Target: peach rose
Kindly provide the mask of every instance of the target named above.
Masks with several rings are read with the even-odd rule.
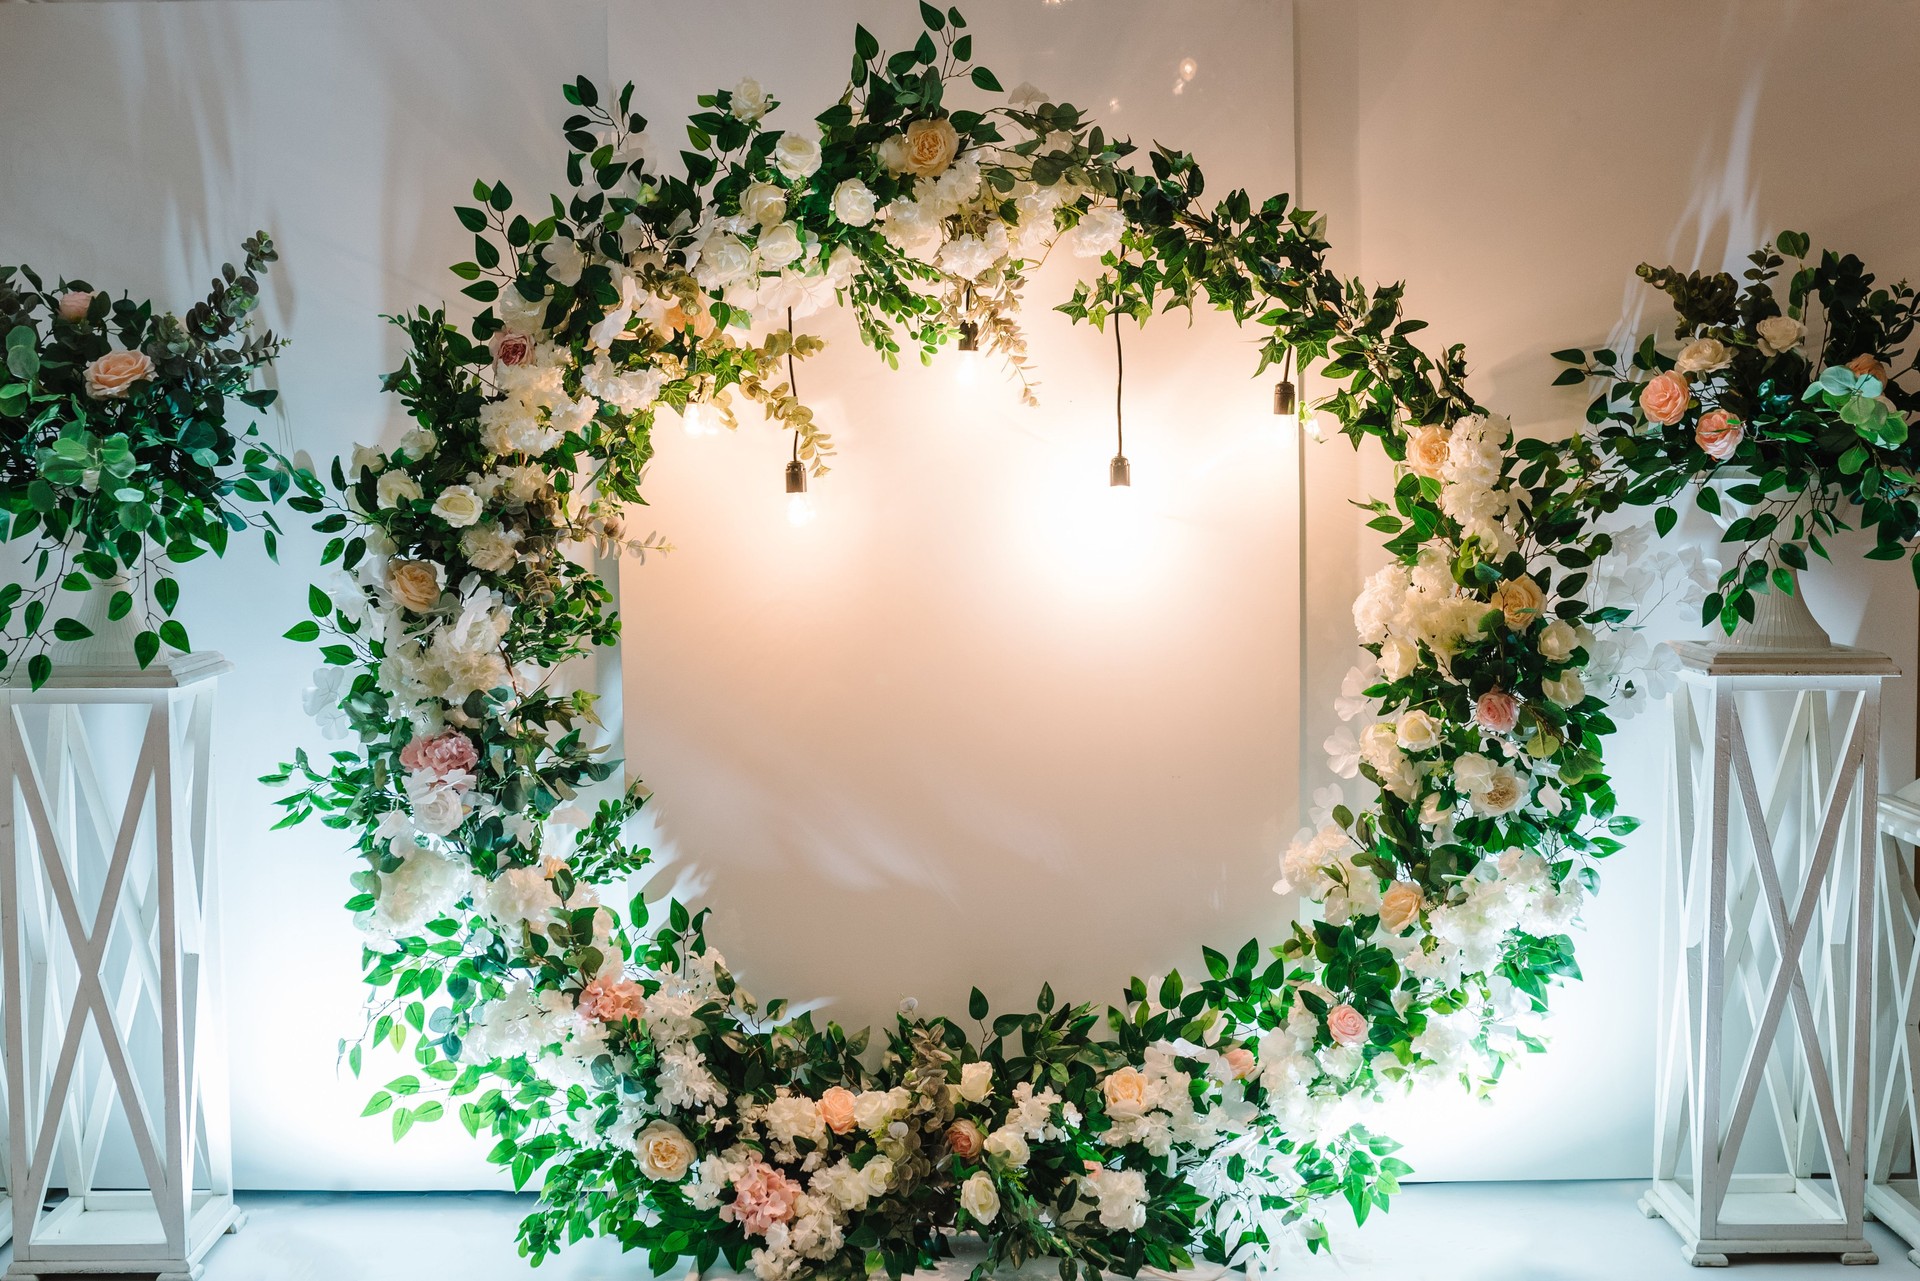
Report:
[[[1684,416],[1691,397],[1689,386],[1685,376],[1676,372],[1665,372],[1654,377],[1644,385],[1639,398],[1640,406],[1650,421],[1660,425],[1674,425]]]
[[[144,353],[137,351],[115,351],[98,358],[87,365],[84,372],[86,394],[94,399],[123,398],[134,383],[152,378],[154,371],[153,361]]]
[[[449,730],[437,735],[413,738],[401,751],[402,766],[411,771],[424,771],[441,778],[456,772],[471,770],[477,763],[477,750],[472,740],[459,730]]]
[[[1703,414],[1696,428],[1696,442],[1703,451],[1717,461],[1724,461],[1732,456],[1744,438],[1744,426],[1724,410],[1716,409]]]
[[[1475,703],[1474,722],[1490,733],[1503,734],[1511,732],[1518,723],[1519,701],[1512,693],[1500,690],[1494,690],[1482,695]]]
[[[1350,1005],[1344,1003],[1329,1009],[1327,1016],[1328,1032],[1337,1043],[1348,1046],[1362,1045],[1367,1041],[1369,1030],[1368,1020]]]
[[[89,314],[94,294],[81,290],[73,290],[60,295],[57,306],[57,314],[60,319],[69,323],[80,323],[86,320]]]
[[[970,1160],[978,1158],[984,1146],[984,1135],[974,1122],[965,1119],[953,1122],[944,1133],[948,1150],[961,1159]]]
[[[499,364],[509,366],[518,366],[526,363],[532,354],[533,342],[528,336],[508,330],[496,335],[491,344],[494,357]]]
[[[1378,916],[1381,927],[1397,935],[1416,919],[1424,904],[1424,898],[1419,885],[1406,881],[1397,881],[1384,892]]]
[[[855,1096],[852,1091],[840,1086],[832,1086],[823,1093],[819,1102],[821,1114],[828,1127],[833,1133],[841,1135],[849,1133],[855,1126]]]
[[[1108,1112],[1113,1115],[1136,1116],[1143,1114],[1147,1108],[1148,1082],[1144,1075],[1132,1066],[1124,1066],[1111,1073],[1102,1083],[1102,1090]]]
[[[1513,630],[1523,632],[1542,616],[1545,604],[1544,592],[1531,577],[1523,576],[1505,581],[1496,588],[1492,595],[1491,604],[1502,611],[1508,627]]]
[[[904,138],[904,145],[886,153],[886,160],[890,167],[919,176],[938,176],[950,166],[958,149],[958,135],[953,125],[946,118],[917,120],[908,125]]]
[[[704,339],[710,336],[714,329],[714,322],[710,312],[704,305],[691,313],[678,306],[667,308],[663,315],[663,320],[672,331],[677,332],[690,328],[697,339]]]
[[[1451,441],[1451,430],[1444,426],[1428,425],[1417,428],[1408,436],[1406,446],[1406,462],[1411,471],[1423,477],[1438,478],[1448,458]]]
[[[1858,376],[1874,378],[1882,384],[1883,388],[1892,382],[1892,374],[1887,365],[1871,354],[1861,354],[1848,362],[1846,368]]]
[[[1236,1080],[1247,1080],[1258,1071],[1257,1059],[1254,1053],[1244,1046],[1234,1046],[1224,1052],[1222,1058],[1229,1075]]]
[[[584,1017],[605,1023],[640,1019],[646,1007],[638,984],[624,976],[597,977],[583,989],[577,1004],[578,1011]]]
[[[442,591],[444,570],[436,563],[421,559],[396,558],[389,561],[386,567],[386,584],[389,592],[400,605],[416,613],[424,613],[432,610],[438,603]]]

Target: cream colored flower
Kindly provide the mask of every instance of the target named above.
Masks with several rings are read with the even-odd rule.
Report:
[[[1502,611],[1508,627],[1515,631],[1524,631],[1542,616],[1545,604],[1544,592],[1529,575],[1502,582],[1492,594],[1491,604]]]
[[[966,1101],[976,1103],[983,1102],[990,1094],[992,1083],[992,1065],[982,1060],[961,1065],[960,1078],[956,1092]]]
[[[958,149],[958,134],[946,118],[914,120],[896,144],[891,138],[888,145],[883,145],[881,155],[883,163],[896,172],[905,172],[920,176],[938,176],[950,166]]]
[[[1424,896],[1418,884],[1406,881],[1397,881],[1383,894],[1378,916],[1380,925],[1391,933],[1398,934],[1414,921],[1424,906]]]
[[[832,198],[832,210],[835,217],[849,226],[863,227],[872,223],[876,213],[876,199],[873,193],[863,182],[856,178],[850,178],[843,181],[835,188]]]
[[[425,613],[437,607],[444,585],[444,568],[435,562],[419,559],[394,558],[388,561],[385,574],[387,589],[397,603],[416,613]]]
[[[1542,691],[1549,700],[1563,708],[1570,708],[1578,705],[1585,697],[1584,683],[1578,672],[1570,671],[1560,677],[1542,680]]]
[[[1438,746],[1441,738],[1440,723],[1423,710],[1415,709],[1406,712],[1400,717],[1395,728],[1399,746],[1408,751],[1426,751]]]
[[[960,1204],[967,1214],[978,1223],[984,1224],[992,1222],[999,1212],[1001,1202],[990,1176],[984,1171],[977,1171],[963,1183],[960,1192]]]
[[[1149,1091],[1147,1078],[1131,1065],[1121,1067],[1106,1077],[1101,1086],[1108,1114],[1118,1116],[1138,1116],[1147,1109]]]
[[[1676,358],[1676,368],[1683,373],[1712,372],[1725,368],[1731,363],[1732,352],[1723,342],[1711,337],[1701,337],[1690,342],[1683,347]]]
[[[676,1183],[685,1177],[696,1155],[692,1142],[675,1126],[664,1120],[655,1120],[639,1133],[635,1142],[641,1170],[650,1180]]]
[[[432,513],[453,528],[465,528],[479,522],[483,509],[483,504],[471,486],[462,484],[449,487],[442,491],[432,506]]]
[[[412,476],[404,471],[396,469],[386,472],[379,477],[376,487],[377,506],[384,509],[398,507],[402,501],[417,500],[423,497],[423,492]]]
[[[1558,663],[1567,661],[1581,642],[1574,627],[1563,621],[1555,619],[1542,630],[1538,640],[1540,654],[1550,662]]]
[[[1804,335],[1804,326],[1798,321],[1785,316],[1773,316],[1759,321],[1755,328],[1761,350],[1767,355],[1776,356],[1796,348]]]
[[[1439,425],[1426,425],[1418,428],[1407,437],[1406,462],[1410,470],[1423,477],[1438,478],[1448,461],[1451,433],[1447,427]]]

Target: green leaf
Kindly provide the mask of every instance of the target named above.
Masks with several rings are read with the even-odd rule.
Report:
[[[153,590],[156,601],[165,613],[171,614],[177,605],[180,591],[177,581],[169,577],[160,577],[154,584]]]
[[[972,84],[985,91],[993,93],[1000,93],[1004,91],[1000,83],[991,71],[983,67],[975,67],[971,73]]]
[[[1678,515],[1675,509],[1670,506],[1663,506],[1655,510],[1654,517],[1655,526],[1658,535],[1663,537],[1670,533],[1677,523]]]
[[[191,644],[187,631],[181,623],[173,619],[167,619],[160,624],[158,631],[160,639],[168,645],[184,653],[191,651]]]
[[[971,989],[969,1001],[969,1016],[977,1021],[985,1020],[989,1011],[989,1003],[987,998],[977,986]]]
[[[316,585],[309,585],[309,610],[318,617],[324,618],[332,612],[331,599],[325,591]]]
[[[32,656],[27,664],[31,687],[38,690],[51,676],[52,664],[49,656],[43,653]]]
[[[939,9],[923,0],[921,0],[919,7],[923,22],[928,29],[935,32],[943,31],[945,24],[945,18]]]
[[[135,636],[133,646],[139,666],[144,668],[150,665],[158,653],[160,642],[158,635],[150,629],[142,631]]]
[[[379,1091],[372,1095],[362,1113],[361,1117],[370,1117],[386,1110],[391,1107],[394,1101],[393,1095],[385,1091]]]
[[[110,621],[117,621],[129,614],[134,603],[132,593],[125,591],[114,592],[109,601],[107,615]]]
[[[63,617],[56,620],[53,625],[53,633],[58,640],[70,642],[86,639],[94,635],[93,631],[76,619]]]
[[[880,53],[879,41],[862,25],[856,24],[855,33],[855,54],[864,61],[870,61]]]

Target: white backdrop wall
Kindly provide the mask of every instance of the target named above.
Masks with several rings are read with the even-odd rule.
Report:
[[[1024,411],[994,375],[964,386],[950,368],[883,370],[833,315],[804,323],[833,342],[799,377],[845,450],[806,530],[787,526],[776,486],[783,442],[763,427],[701,441],[662,429],[649,524],[680,549],[623,575],[628,754],[658,794],[645,832],[675,882],[720,904],[713,932],[755,991],[824,999],[829,1015],[860,1023],[907,995],[954,1010],[972,981],[1011,1003],[1045,974],[1072,997],[1106,998],[1129,973],[1191,963],[1199,943],[1278,934],[1286,907],[1266,889],[1333,720],[1326,706],[1353,654],[1347,602],[1376,557],[1346,500],[1382,489],[1379,463],[1338,443],[1309,448],[1303,515],[1292,443],[1275,434],[1246,340],[1211,315],[1128,335],[1128,439],[1138,491],[1121,507],[1102,485],[1111,438],[1111,341],[1045,309],[1070,286],[1073,263],[1056,263],[1036,283],[1030,322],[1044,408]],[[1920,25],[1904,6],[1652,5],[1302,3],[1297,120],[1293,9],[1262,0],[1165,5],[981,1],[968,5],[983,62],[1089,106],[1119,132],[1196,149],[1216,187],[1293,188],[1296,135],[1305,204],[1329,211],[1340,268],[1370,279],[1403,278],[1435,341],[1467,341],[1479,397],[1532,431],[1562,430],[1579,406],[1549,389],[1549,349],[1600,340],[1640,299],[1630,269],[1645,256],[1714,266],[1784,225],[1866,254],[1890,276],[1913,270],[1914,150],[1892,124],[1899,63]],[[320,458],[400,428],[376,387],[399,347],[375,315],[453,296],[444,265],[466,255],[447,208],[481,175],[528,197],[555,184],[559,82],[575,74],[630,79],[666,153],[691,94],[753,72],[801,114],[839,88],[853,19],[895,38],[912,29],[905,4],[414,3],[0,6],[0,257],[184,302],[246,233],[265,225],[284,251],[267,293],[270,321],[295,338],[278,371],[287,409],[269,431]],[[316,539],[291,537],[276,570],[253,543],[186,576],[195,640],[235,656],[221,734],[239,1178],[245,1186],[447,1187],[499,1185],[458,1129],[417,1130],[397,1148],[358,1114],[365,1088],[335,1075],[335,1041],[358,1026],[357,939],[339,907],[348,864],[324,828],[269,835],[271,794],[251,781],[296,744],[323,746],[298,711],[308,657],[278,634],[300,616]],[[1562,995],[1556,1053],[1529,1063],[1490,1110],[1434,1095],[1398,1114],[1429,1177],[1627,1176],[1645,1165],[1655,848],[1640,840],[1613,871],[1581,946],[1588,982]],[[1900,577],[1851,566],[1812,596],[1835,634],[1912,658],[1914,597]],[[1621,740],[1628,808],[1655,815],[1663,788],[1651,719]],[[1911,701],[1890,710],[1892,774],[1911,773]]]

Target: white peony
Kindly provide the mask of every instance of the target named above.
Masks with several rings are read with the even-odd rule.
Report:
[[[981,237],[963,234],[947,242],[939,252],[938,262],[942,269],[955,277],[972,281],[995,266],[999,258]]]
[[[642,1173],[651,1180],[677,1183],[687,1175],[695,1156],[694,1144],[676,1127],[665,1120],[654,1120],[636,1136],[635,1147]]]

